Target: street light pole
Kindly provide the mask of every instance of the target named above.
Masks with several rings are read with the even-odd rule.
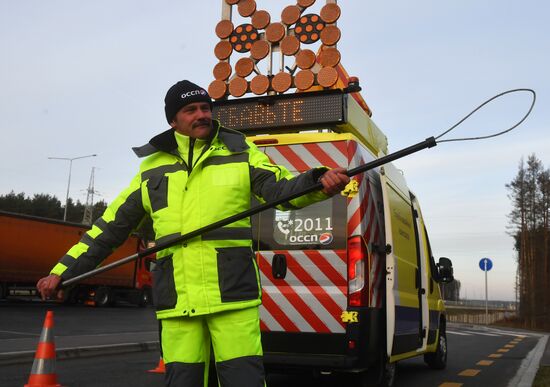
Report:
[[[81,156],[72,158],[60,157],[48,157],[48,159],[64,160],[69,161],[69,171],[67,189],[66,196],[64,213],[63,220],[66,221],[67,215],[68,202],[69,196],[71,177],[72,167],[72,163],[74,160],[91,157],[95,157],[98,155],[96,154],[90,154],[92,155]]]

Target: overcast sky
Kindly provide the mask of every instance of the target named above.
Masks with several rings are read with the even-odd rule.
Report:
[[[495,266],[489,273],[489,298],[514,300],[515,256],[512,239],[507,234],[507,215],[511,209],[505,186],[516,175],[519,161],[533,152],[550,168],[549,110],[550,74],[550,6],[544,0],[429,0],[388,2],[349,0],[338,2],[343,12],[338,23],[343,35],[338,45],[345,68],[362,81],[362,93],[373,112],[373,119],[387,135],[392,152],[442,132],[487,98],[511,88],[534,88],[539,96],[532,116],[519,128],[503,137],[479,142],[442,144],[395,162],[420,200],[429,230],[435,255],[453,258],[456,276],[462,283],[462,297],[484,298],[484,276],[477,264],[482,257],[491,257]],[[96,167],[95,187],[108,202],[130,181],[140,162],[129,148],[146,143],[151,136],[167,128],[162,104],[167,88],[180,79],[189,79],[206,87],[213,80],[212,69],[217,62],[212,52],[217,41],[214,30],[221,16],[221,0],[190,1],[98,0],[91,2],[68,0],[0,0],[0,129],[3,147],[0,156],[0,192],[50,193],[65,201],[69,163],[47,157],[75,157],[98,153],[98,157],[74,161],[70,197],[84,201],[92,167]],[[493,132],[508,127],[522,117],[530,102],[527,94],[508,97],[483,111],[456,136]],[[280,11],[295,1],[257,1],[259,9],[271,11],[273,21],[280,21]],[[325,1],[319,0],[310,10],[317,13]]]

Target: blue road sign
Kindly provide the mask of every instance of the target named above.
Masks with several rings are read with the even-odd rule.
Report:
[[[490,258],[482,258],[479,263],[479,267],[484,271],[488,271],[492,269],[493,264]]]

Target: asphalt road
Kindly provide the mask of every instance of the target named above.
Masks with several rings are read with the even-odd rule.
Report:
[[[152,309],[121,305],[114,308],[67,307],[55,304],[0,302],[0,353],[34,351],[40,334],[46,309],[54,310],[56,343],[59,352],[65,355],[57,360],[56,372],[60,383],[65,386],[163,386],[163,375],[151,374],[146,371],[155,368],[159,359],[159,353],[155,346],[145,347],[137,345],[140,341],[155,341],[157,324]],[[439,371],[430,370],[423,362],[421,357],[398,363],[396,387],[463,386],[484,386],[505,387],[517,372],[522,361],[538,342],[540,335],[535,333],[492,328],[450,325],[448,329],[449,357],[447,370]],[[268,387],[304,387],[313,386],[337,387],[344,385],[342,375],[324,375],[316,378],[309,374],[299,375],[270,374],[268,378]],[[27,381],[32,364],[32,357],[21,358],[14,364],[0,364],[0,386],[23,386]],[[63,349],[75,345],[100,346],[107,342],[124,343],[123,353],[109,354],[101,351],[85,354],[70,352],[64,353]]]

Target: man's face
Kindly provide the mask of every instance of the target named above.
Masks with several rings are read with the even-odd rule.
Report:
[[[212,129],[212,115],[210,105],[205,102],[195,102],[197,103],[192,103],[185,106],[179,110],[170,125],[179,133],[194,138],[203,139],[207,139]]]

